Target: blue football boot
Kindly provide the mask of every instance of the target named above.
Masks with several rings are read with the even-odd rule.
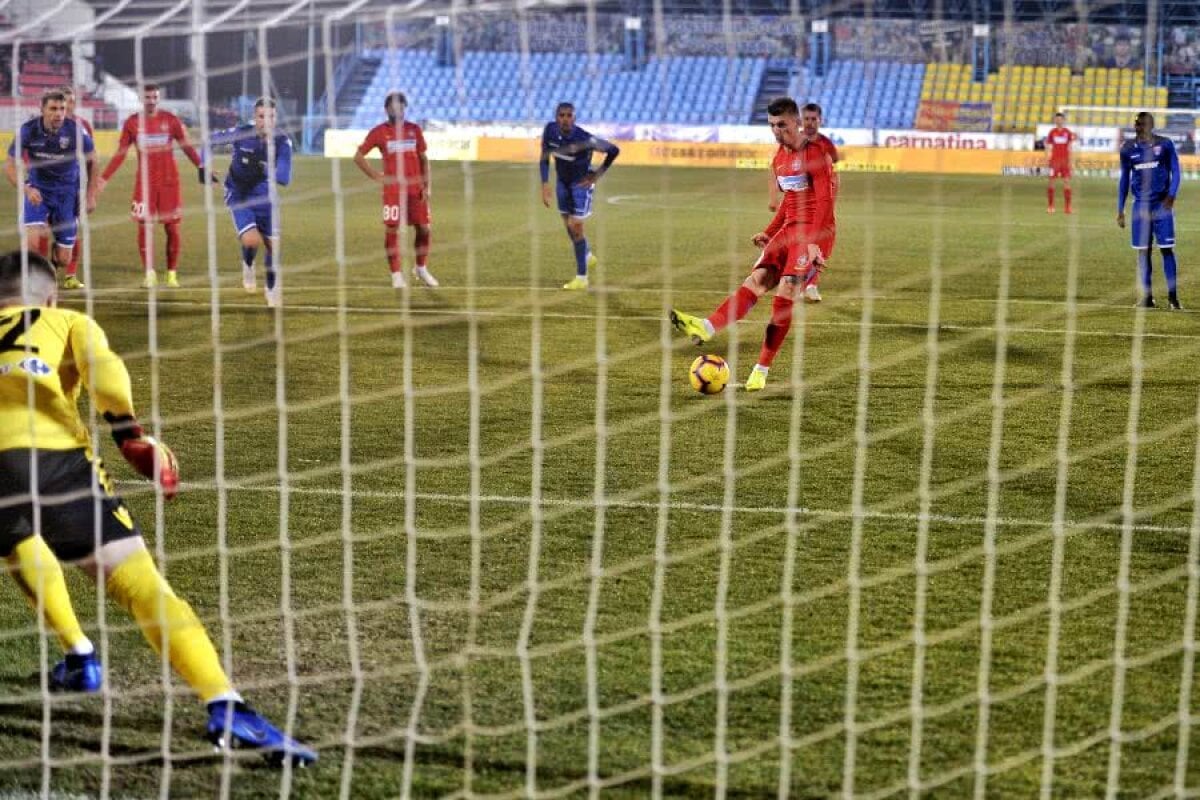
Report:
[[[68,654],[65,659],[54,666],[49,675],[48,683],[51,691],[66,692],[95,693],[100,691],[103,679],[102,667],[96,653],[84,655]]]
[[[209,716],[206,733],[206,738],[219,748],[228,749],[244,748],[261,750],[265,758],[274,765],[280,765],[289,758],[296,766],[304,767],[318,760],[317,753],[303,744],[289,737],[275,727],[263,717],[243,702],[216,701],[208,705]]]

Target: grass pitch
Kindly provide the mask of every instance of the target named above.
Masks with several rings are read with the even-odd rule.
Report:
[[[388,287],[376,190],[347,162],[339,217],[327,161],[300,159],[282,211],[285,309],[278,317],[240,289],[239,254],[223,208],[206,217],[199,187],[187,185],[183,289],[142,291],[126,202],[132,170],[117,176],[93,222],[88,304],[129,364],[143,421],[158,424],[184,468],[185,491],[160,508],[101,433],[103,451],[175,588],[196,606],[249,700],[321,750],[317,767],[293,774],[214,756],[199,737],[204,715],[184,686],[171,682],[126,617],[73,575],[79,613],[106,651],[110,697],[41,699],[37,675],[47,653],[15,586],[0,584],[0,790],[125,795],[355,797],[584,794],[592,778],[617,797],[684,796],[773,796],[784,774],[794,796],[906,794],[911,772],[931,796],[964,797],[982,778],[992,796],[1033,796],[1051,751],[1054,796],[1098,796],[1114,774],[1122,794],[1144,796],[1171,789],[1179,762],[1185,786],[1200,785],[1200,757],[1177,758],[1181,686],[1189,691],[1189,601],[1200,335],[1195,313],[1135,313],[1133,255],[1113,216],[1114,181],[1076,180],[1076,216],[1045,215],[1042,180],[843,174],[838,244],[817,305],[801,308],[764,393],[704,397],[689,390],[685,369],[698,352],[665,323],[670,306],[706,314],[742,279],[756,255],[748,239],[769,220],[762,172],[615,168],[602,183],[588,234],[602,264],[587,295],[557,289],[572,274],[570,249],[557,214],[540,206],[534,165],[435,165],[433,268],[443,288],[396,293]],[[739,383],[755,361],[770,301],[707,348],[728,358]],[[1189,186],[1178,204],[1182,300],[1200,302]],[[1119,757],[1111,759],[1114,697],[1120,704]],[[1043,733],[1047,701],[1055,703],[1049,746]]]

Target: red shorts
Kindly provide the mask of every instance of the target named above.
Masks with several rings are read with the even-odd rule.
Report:
[[[390,186],[385,188],[383,196],[382,221],[387,226],[398,226],[402,224],[413,225],[429,225],[431,221],[431,214],[428,200],[422,199],[419,192],[407,192],[402,195],[399,186]]]
[[[1050,178],[1060,178],[1069,179],[1071,176],[1071,169],[1070,164],[1064,164],[1050,163]]]
[[[790,275],[802,278],[812,278],[808,257],[808,246],[810,241],[804,237],[802,228],[797,225],[788,225],[776,233],[764,248],[759,258],[755,263],[754,268],[769,268],[775,272],[777,279]],[[824,259],[828,259],[832,253],[836,237],[836,232],[830,232],[811,242],[818,246]]]
[[[142,184],[139,179],[135,182],[130,214],[134,220],[141,222],[176,222],[182,220],[182,200],[180,183],[150,183],[148,187],[148,201],[142,201]]]

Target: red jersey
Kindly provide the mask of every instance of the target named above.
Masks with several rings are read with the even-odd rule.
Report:
[[[824,144],[818,140],[807,143],[795,151],[781,145],[771,164],[779,188],[783,194],[783,199],[775,216],[764,232],[771,237],[787,224],[800,224],[811,238],[827,235],[835,226],[834,205],[835,200],[833,162]]]
[[[419,188],[423,178],[421,158],[426,152],[426,145],[421,128],[414,123],[405,121],[399,126],[389,121],[380,124],[371,129],[356,152],[361,155],[365,155],[374,149],[378,149],[383,157],[384,163],[384,174],[395,182],[402,182],[414,190]]]
[[[1048,132],[1045,142],[1050,151],[1050,160],[1052,164],[1069,164],[1071,143],[1077,138],[1073,132],[1064,127],[1055,127]]]
[[[186,155],[196,166],[200,166],[200,155],[187,141],[185,129],[179,119],[170,112],[159,109],[152,115],[145,116],[145,126],[142,130],[143,114],[133,114],[125,122],[122,128],[118,149],[102,175],[107,182],[123,162],[129,147],[136,146],[139,153],[136,186],[142,183],[141,170],[145,167],[148,171],[148,182],[153,185],[169,184],[174,185],[180,183],[173,147],[175,142],[179,142]]]
[[[76,122],[94,141],[94,132],[92,124],[87,120],[81,117],[75,116],[69,117]]]

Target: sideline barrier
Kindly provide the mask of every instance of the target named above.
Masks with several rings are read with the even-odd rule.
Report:
[[[842,146],[838,170],[849,172],[920,173],[974,175],[1047,175],[1047,154],[1040,151],[1020,150]],[[619,141],[621,152],[618,164],[632,166],[665,166],[737,169],[766,169],[776,150],[775,144],[744,144],[699,142]],[[426,134],[430,160],[501,162],[535,164],[540,155],[540,141],[532,138],[505,138],[433,131]],[[1073,173],[1078,176],[1115,176],[1119,167],[1118,154],[1109,152],[1085,152],[1076,156]],[[366,131],[328,131],[326,135],[326,156],[350,158]],[[1184,155],[1180,159],[1184,178],[1200,179],[1200,156]]]

